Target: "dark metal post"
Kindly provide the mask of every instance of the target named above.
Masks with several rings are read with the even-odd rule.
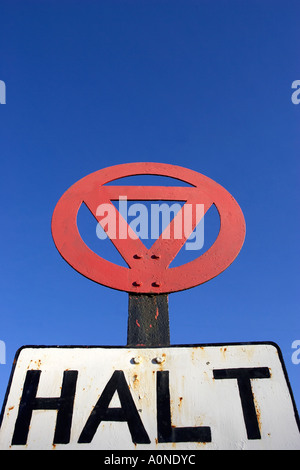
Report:
[[[160,346],[170,346],[170,341],[169,314],[168,309],[168,294],[129,294],[128,321],[127,346],[145,346],[149,347]]]

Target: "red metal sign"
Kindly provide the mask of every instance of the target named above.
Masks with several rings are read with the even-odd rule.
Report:
[[[209,178],[192,170],[169,164],[142,162],[144,163],[131,163],[114,166],[97,171],[81,179],[66,191],[55,208],[52,220],[52,233],[55,244],[62,257],[76,270],[91,280],[108,287],[132,293],[169,293],[184,290],[201,284],[213,278],[225,270],[235,259],[243,245],[245,234],[245,222],[241,209],[233,197],[221,186]],[[82,240],[77,227],[77,214],[83,201],[101,225],[103,219],[96,214],[100,204],[109,204],[125,195],[129,200],[160,201],[182,201],[191,205],[204,204],[204,213],[214,204],[217,208],[220,218],[220,229],[217,239],[210,249],[196,259],[178,267],[169,268],[170,264],[200,221],[195,210],[191,216],[190,233],[184,233],[180,239],[172,236],[175,224],[182,215],[184,205],[171,222],[169,227],[171,236],[167,238],[161,234],[149,250],[139,238],[133,236],[119,237],[116,230],[117,236],[110,239],[126,262],[129,268],[114,264],[93,252]],[[133,186],[107,186],[108,182],[134,175],[156,175],[165,176],[189,183],[191,187]],[[121,216],[118,223],[125,224],[127,235],[133,235],[130,227]]]

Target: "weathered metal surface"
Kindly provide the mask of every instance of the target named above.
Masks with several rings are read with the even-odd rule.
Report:
[[[245,234],[245,222],[241,209],[233,197],[220,185],[204,175],[186,168],[168,164],[143,162],[118,165],[100,170],[85,177],[68,189],[56,205],[52,220],[52,234],[56,247],[65,260],[75,269],[88,278],[100,284],[116,289],[133,293],[149,293],[156,294],[176,292],[196,286],[209,280],[221,273],[233,262],[243,245]],[[215,242],[208,251],[196,259],[181,266],[170,268],[170,264],[198,223],[197,211],[193,211],[190,233],[183,233],[182,237],[177,239],[172,237],[172,231],[177,219],[183,215],[180,210],[170,224],[170,238],[165,238],[164,233],[156,240],[151,249],[147,249],[141,240],[130,236],[122,237],[117,236],[111,240],[126,262],[129,268],[116,265],[101,257],[90,250],[80,236],[76,223],[77,213],[83,201],[100,224],[104,218],[97,216],[97,209],[100,204],[112,204],[111,200],[116,200],[125,195],[128,200],[166,200],[183,201],[194,206],[198,204],[204,204],[204,214],[213,204],[217,207],[220,217],[220,231]],[[171,177],[188,183],[193,187],[127,186],[104,186],[109,182],[132,175],[157,175]],[[119,223],[125,224],[128,235],[133,231],[120,216]]]
[[[170,345],[170,332],[169,323],[168,300],[168,294],[157,294],[153,295],[149,294],[129,294],[128,321],[127,346],[145,346],[149,347],[156,346],[166,346]]]
[[[129,450],[248,449],[300,449],[299,419],[297,414],[279,349],[274,344],[262,344],[200,345],[163,348],[53,347],[23,348],[16,359],[14,371],[2,413],[2,423],[0,433],[0,449],[125,449]]]

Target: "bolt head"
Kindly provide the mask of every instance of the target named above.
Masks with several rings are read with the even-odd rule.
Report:
[[[160,287],[161,283],[160,285],[160,282],[156,281],[152,283],[152,286],[155,287]]]
[[[133,363],[136,364],[140,364],[142,361],[141,357],[139,356],[137,356],[133,358]]]
[[[155,358],[156,363],[161,364],[165,362],[165,358],[163,356],[159,356]]]

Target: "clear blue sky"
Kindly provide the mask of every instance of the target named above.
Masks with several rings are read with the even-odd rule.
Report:
[[[247,228],[245,244],[236,261],[220,276],[197,288],[170,295],[171,344],[275,341],[282,350],[298,409],[300,405],[300,366],[292,363],[292,341],[300,340],[299,317],[299,150],[300,105],[293,105],[291,83],[300,78],[299,45],[300,4],[298,0],[98,0],[20,1],[0,0],[0,79],[6,83],[6,105],[0,105],[1,217],[1,256],[0,339],[6,343],[6,365],[0,365],[0,400],[2,404],[14,356],[19,347],[25,345],[125,345],[127,333],[127,294],[97,285],[77,273],[62,260],[53,243],[50,228],[52,213],[59,198],[73,183],[89,173],[108,166],[127,162],[148,161],[172,163],[196,170],[222,184],[236,199],[244,212]],[[94,221],[89,227],[91,243],[97,243]]]

